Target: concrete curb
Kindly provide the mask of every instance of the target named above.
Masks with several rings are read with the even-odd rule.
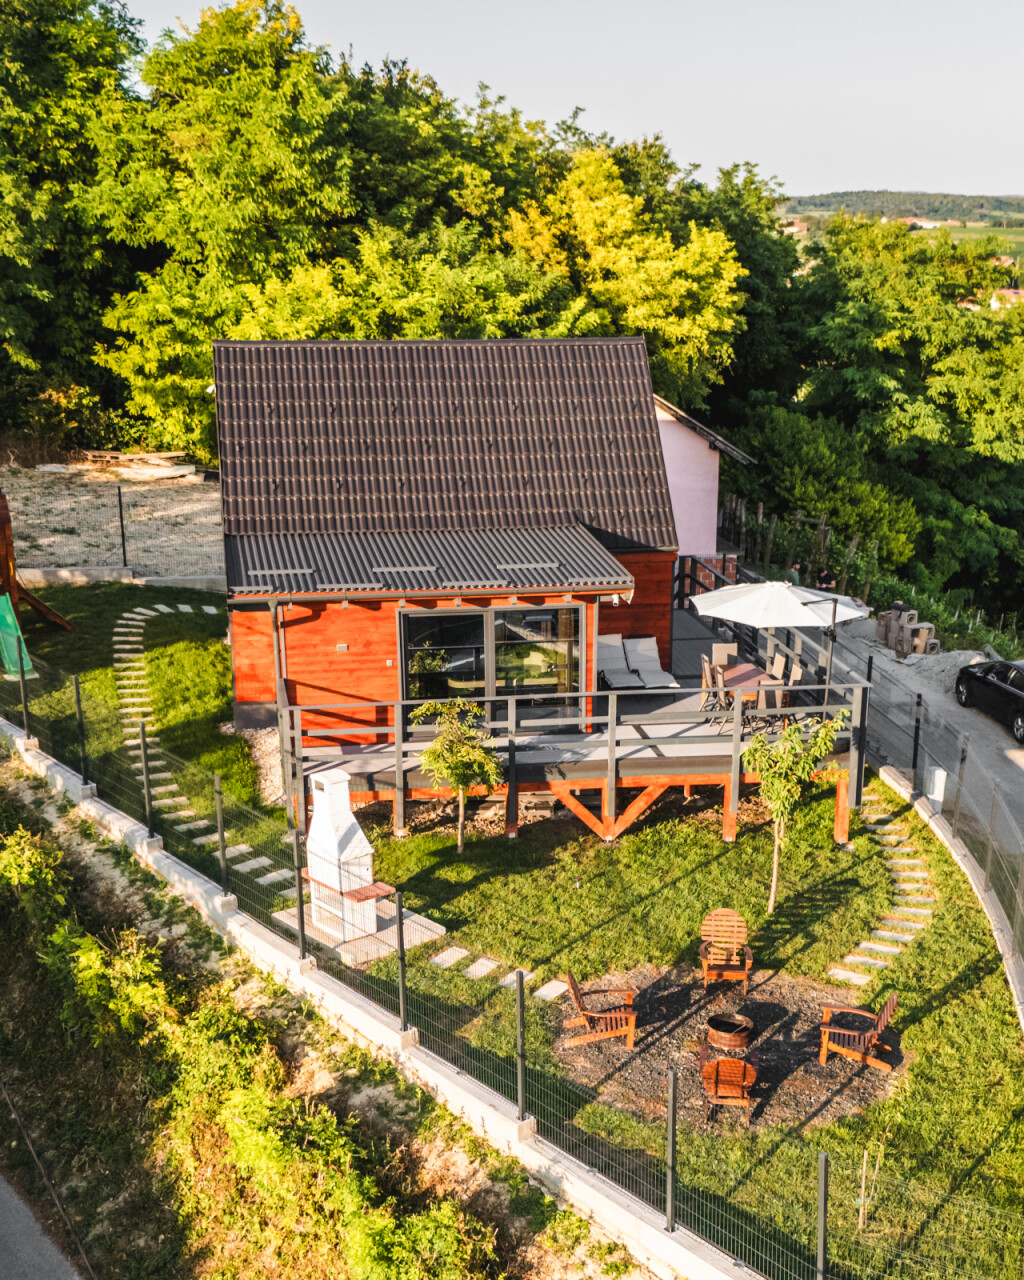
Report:
[[[24,568],[18,567],[18,578],[26,588],[33,589],[57,584],[80,585],[102,582],[119,582],[142,586],[149,586],[206,591],[227,595],[227,580],[225,575],[173,576],[144,576],[135,574],[131,567],[113,566],[83,566],[59,568]]]
[[[402,1030],[397,1018],[329,975],[318,972],[313,960],[299,961],[297,947],[237,909],[237,899],[222,896],[220,887],[164,850],[160,837],[149,837],[146,827],[95,796],[95,787],[83,784],[80,776],[39,750],[37,741],[6,720],[0,719],[0,738],[21,756],[28,770],[46,779],[55,792],[67,796],[104,834],[128,847],[139,861],[162,879],[264,972],[272,974],[312,1004],[350,1039],[393,1062],[402,1075],[435,1097],[495,1147],[515,1156],[549,1194],[567,1203],[596,1226],[602,1234],[624,1245],[637,1260],[663,1280],[757,1280],[760,1274],[682,1227],[666,1233],[663,1216],[537,1134],[533,1117],[520,1120],[512,1103],[424,1048],[415,1029]]]
[[[985,874],[963,841],[953,837],[951,825],[927,798],[916,794],[891,766],[883,766],[878,770],[880,780],[913,807],[935,836],[948,850],[957,866],[965,873],[977,898],[989,921],[992,932],[1003,961],[1003,966],[1021,1027],[1024,1032],[1024,957],[1013,954],[1012,938],[1013,934],[1012,925],[992,888],[985,889]]]

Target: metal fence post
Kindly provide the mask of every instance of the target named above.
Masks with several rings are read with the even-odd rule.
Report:
[[[914,729],[912,755],[912,790],[917,790],[917,781],[920,745],[923,698],[923,694],[917,693],[915,701]]]
[[[127,567],[126,539],[122,492],[122,488],[118,484],[117,489],[118,510],[120,533],[122,552],[122,567]]]
[[[293,832],[294,865],[296,890],[297,928],[300,962],[306,959],[306,940],[304,914],[304,886],[302,874],[302,835],[297,826]]]
[[[516,1047],[517,1069],[517,1105],[519,1122],[526,1119],[526,1060],[525,1037],[525,995],[523,970],[517,967],[516,974]]]
[[[991,874],[995,840],[995,825],[999,794],[998,783],[993,782],[993,790],[989,825],[988,825],[984,889],[987,893],[991,886]]]
[[[154,837],[152,797],[149,770],[148,751],[146,735],[146,729],[144,720],[139,721],[139,733],[142,768],[146,823],[149,836]]]
[[[957,837],[960,813],[962,789],[969,744],[970,735],[965,733],[962,740],[958,773],[958,780],[951,829],[953,839]]]
[[[407,991],[406,980],[406,958],[404,934],[403,903],[403,894],[400,890],[396,892],[396,924],[398,967],[400,1028],[402,1032],[408,1031]]]
[[[223,896],[227,897],[229,892],[228,881],[228,866],[226,854],[226,847],[221,776],[219,773],[214,773],[214,788],[221,874]]]
[[[676,1138],[677,1122],[677,1073],[675,1068],[670,1068],[668,1074],[668,1092],[666,1146],[666,1231],[673,1232],[676,1226],[675,1203]]]
[[[817,1243],[816,1280],[826,1280],[827,1274],[827,1221],[828,1197],[829,1158],[826,1152],[820,1150],[818,1161]]]
[[[398,702],[393,705],[395,762],[394,834],[397,838],[406,835],[405,810],[404,736],[404,708],[402,702]]]
[[[84,721],[81,697],[79,676],[75,674],[73,678],[76,714],[76,721],[80,758],[80,771],[83,785],[87,785],[89,781],[88,776],[88,762]]]
[[[23,639],[19,636],[17,645],[19,669],[19,678],[23,723],[23,727],[26,735],[30,735],[29,724],[29,718],[24,659],[25,653]]]

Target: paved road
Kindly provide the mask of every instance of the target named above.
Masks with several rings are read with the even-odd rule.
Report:
[[[0,1274],[4,1280],[81,1280],[79,1273],[43,1233],[31,1210],[5,1180],[0,1176]]]

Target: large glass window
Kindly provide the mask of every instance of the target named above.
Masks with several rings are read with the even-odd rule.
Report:
[[[495,695],[524,694],[545,695],[571,693],[579,690],[579,614],[577,609],[528,609],[500,610],[494,612],[495,669]]]
[[[485,617],[483,613],[466,611],[452,614],[428,612],[410,614],[405,617],[405,656],[408,697],[414,699],[440,699],[486,695],[485,662]]]

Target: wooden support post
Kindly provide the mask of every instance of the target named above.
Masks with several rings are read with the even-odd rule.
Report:
[[[605,840],[613,840],[616,817],[617,763],[617,694],[611,691],[608,695],[608,747],[607,772],[604,795],[603,832]]]
[[[404,730],[404,711],[402,702],[398,702],[393,705],[395,760],[394,832],[396,838],[404,837],[407,833],[405,814]]]
[[[836,800],[834,830],[834,839],[836,843],[843,844],[847,843],[849,839],[849,818],[850,814],[849,801],[849,776],[844,773],[838,778],[836,786]]]

